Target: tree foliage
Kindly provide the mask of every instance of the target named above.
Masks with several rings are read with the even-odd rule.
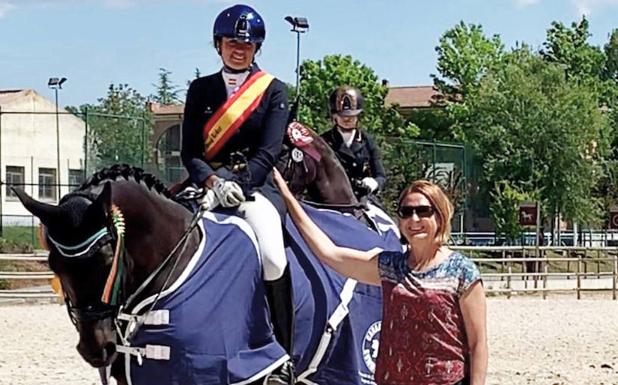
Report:
[[[606,60],[604,71],[604,78],[608,80],[613,80],[614,82],[618,82],[618,29],[614,29],[611,33],[607,42],[604,47],[604,52]]]
[[[568,80],[561,66],[544,61],[529,50],[519,50],[510,55],[503,68],[491,71],[482,79],[477,90],[467,95],[466,102],[458,106],[457,133],[465,142],[471,144],[479,158],[483,160],[483,185],[487,192],[494,189],[494,204],[500,196],[500,190],[495,190],[495,186],[506,183],[515,191],[525,192],[541,200],[549,213],[563,213],[566,218],[582,223],[591,223],[599,220],[599,200],[591,197],[592,189],[601,176],[600,163],[608,153],[609,124],[597,106],[598,96],[593,89]],[[494,217],[494,223],[499,226],[503,218]],[[494,208],[493,213],[501,211]]]
[[[106,96],[98,99],[98,103],[93,105],[86,104],[76,108],[70,108],[73,113],[86,120],[88,127],[88,150],[89,172],[101,167],[117,163],[127,163],[143,167],[150,157],[150,145],[148,141],[151,135],[152,125],[152,118],[146,106],[146,99],[137,91],[126,84],[110,84]]]
[[[181,101],[178,95],[180,91],[173,83],[170,78],[171,71],[167,70],[164,68],[159,68],[158,83],[153,85],[156,89],[156,93],[150,97],[151,99],[156,102],[164,105],[168,105],[178,103]],[[199,71],[196,68],[196,76]]]
[[[557,63],[562,65],[568,78],[574,78],[581,81],[585,81],[591,79],[599,79],[603,73],[605,61],[605,56],[602,50],[598,47],[590,45],[588,40],[591,35],[589,31],[589,22],[584,16],[579,23],[572,23],[571,27],[566,27],[562,22],[552,22],[551,26],[547,32],[547,39],[540,53],[544,60],[551,63]]]
[[[396,200],[398,191],[409,181],[408,177],[412,174],[417,175],[408,166],[413,156],[406,147],[407,143],[418,135],[418,127],[408,122],[400,115],[395,106],[386,104],[385,100],[388,90],[386,86],[382,84],[373,70],[350,56],[330,55],[316,61],[308,60],[303,62],[300,69],[300,98],[299,121],[313,128],[319,132],[323,132],[331,128],[333,124],[330,119],[329,96],[338,86],[347,85],[354,86],[360,90],[364,98],[364,106],[359,125],[376,137],[382,150],[384,161],[388,166],[389,181],[384,194],[384,199],[389,202]]]
[[[438,56],[437,69],[440,75],[432,75],[435,85],[443,95],[452,97],[465,97],[481,80],[488,71],[500,63],[504,53],[504,47],[498,35],[490,37],[485,36],[481,25],[466,24],[462,21],[442,35],[436,48]]]

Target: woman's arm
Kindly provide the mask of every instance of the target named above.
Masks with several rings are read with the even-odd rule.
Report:
[[[486,377],[488,362],[488,352],[486,322],[486,302],[484,290],[481,281],[476,281],[459,300],[461,311],[463,316],[469,349],[470,365],[470,385],[484,385]]]
[[[280,191],[292,218],[299,231],[311,249],[321,261],[325,263],[341,274],[348,277],[355,279],[361,282],[377,286],[381,285],[380,277],[378,267],[378,255],[381,250],[375,249],[364,251],[337,246],[332,241],[310,218],[288,188],[286,183],[276,169],[273,172],[273,179]]]

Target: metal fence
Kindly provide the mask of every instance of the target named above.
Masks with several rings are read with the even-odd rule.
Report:
[[[515,295],[530,294],[539,294],[545,299],[548,293],[575,293],[576,299],[581,299],[583,293],[596,292],[610,293],[613,300],[618,298],[618,248],[570,247],[456,247],[452,248],[469,256],[480,267],[487,295],[505,295],[508,299]],[[2,261],[10,261],[14,264],[26,261],[46,261],[46,252],[24,254],[0,254],[0,282],[5,281],[27,280],[40,282],[40,285],[25,289],[0,289],[0,298],[26,299],[31,298],[54,298],[55,295],[48,284],[53,275],[51,271],[1,271]]]
[[[0,108],[0,237],[6,237],[8,233],[18,233],[18,240],[26,238],[34,242],[35,237],[32,229],[36,222],[19,203],[16,195],[10,188],[19,187],[35,198],[48,203],[57,203],[61,197],[80,185],[92,174],[103,167],[118,163],[127,163],[146,169],[153,169],[150,165],[154,148],[151,143],[152,119],[149,115],[127,116],[91,112],[87,107],[73,113],[63,111],[25,111],[9,110]],[[11,227],[23,227],[20,231]],[[24,230],[30,234],[23,235]]]

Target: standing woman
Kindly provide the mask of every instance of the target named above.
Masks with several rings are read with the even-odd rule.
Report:
[[[280,190],[295,224],[314,253],[323,261],[341,274],[368,284],[381,285],[383,290],[383,315],[375,379],[378,385],[465,385],[485,385],[488,356],[486,329],[486,302],[479,271],[471,260],[459,253],[451,250],[445,245],[450,235],[450,222],[453,211],[452,205],[442,190],[436,185],[427,181],[415,181],[401,193],[398,208],[400,230],[410,244],[407,252],[365,251],[336,246],[311,220],[289,190],[279,174],[275,169],[275,182]]]
[[[271,173],[281,149],[289,113],[287,93],[284,83],[259,68],[254,60],[265,38],[265,26],[262,17],[251,7],[244,5],[233,5],[217,15],[213,30],[214,47],[222,60],[222,69],[216,73],[194,80],[188,90],[184,114],[181,158],[193,183],[209,190],[200,204],[205,208],[211,210],[218,206],[231,208],[248,222],[256,234],[263,263],[263,275],[276,338],[291,357],[294,315],[294,308],[291,279],[284,248],[280,217],[286,209],[277,190],[273,185]],[[269,384],[287,383],[292,372],[290,363],[285,363],[281,376],[270,376]]]

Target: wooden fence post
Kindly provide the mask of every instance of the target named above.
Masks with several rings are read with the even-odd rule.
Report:
[[[507,295],[507,299],[510,299],[511,297],[512,286],[511,285],[512,266],[511,257],[512,259],[512,254],[508,254],[507,267],[508,272],[507,281],[507,288],[508,290]]]
[[[618,281],[618,254],[614,254],[614,274],[612,274],[612,299],[616,301],[616,281]]]
[[[543,280],[543,299],[546,299],[547,297],[547,284],[548,272],[548,268],[549,262],[548,264],[547,256],[545,256],[545,260],[541,263],[543,263],[543,269],[544,273]]]
[[[580,291],[581,287],[581,271],[582,259],[581,254],[577,253],[577,275],[576,277],[577,281],[576,292],[578,301],[580,298],[581,300],[581,295]]]

